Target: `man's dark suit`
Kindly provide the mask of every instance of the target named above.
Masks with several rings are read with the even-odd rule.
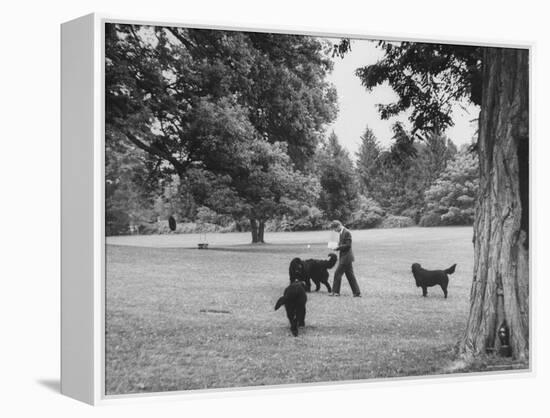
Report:
[[[339,252],[339,262],[334,274],[333,289],[334,293],[339,294],[340,292],[341,279],[343,274],[345,274],[354,295],[360,295],[360,290],[355,275],[354,275],[352,263],[355,261],[352,249],[352,237],[350,231],[345,228],[342,228],[337,249]]]

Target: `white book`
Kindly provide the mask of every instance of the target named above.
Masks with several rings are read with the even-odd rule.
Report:
[[[335,232],[336,231],[331,231],[330,233],[327,247],[332,250],[333,250],[336,248],[337,248],[339,240],[339,233]]]

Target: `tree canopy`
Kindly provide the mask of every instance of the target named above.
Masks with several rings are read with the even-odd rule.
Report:
[[[375,64],[357,69],[356,74],[361,80],[363,85],[369,90],[387,81],[398,96],[398,102],[378,105],[382,119],[387,119],[406,110],[411,110],[410,120],[413,134],[429,131],[443,131],[454,124],[452,117],[452,105],[466,99],[477,105],[481,105],[482,78],[481,74],[482,56],[482,47],[428,43],[379,41],[378,45],[384,52],[384,57]]]
[[[335,133],[332,132],[327,141],[320,149],[317,158],[318,174],[321,187],[321,193],[319,199],[319,208],[325,212],[329,219],[338,219],[345,223],[349,220],[353,210],[353,206],[357,197],[357,186],[353,163],[347,151],[341,146]]]
[[[148,27],[131,25],[109,24],[106,31],[106,124],[139,147],[167,162],[176,173],[181,175],[191,166],[201,166],[216,172],[224,172],[228,168],[224,158],[237,157],[235,146],[245,145],[253,138],[263,139],[270,143],[285,142],[294,165],[302,169],[304,162],[313,154],[326,125],[336,117],[336,92],[324,77],[333,68],[329,57],[330,45],[312,37],[165,27]],[[231,167],[238,166],[238,162],[232,162]]]
[[[261,222],[267,217],[285,210],[285,201],[301,197],[306,203],[318,189],[306,173],[311,167],[307,167],[324,133],[324,129],[337,115],[335,88],[325,80],[332,67],[330,43],[313,37],[166,27],[106,24],[106,70],[105,89],[106,111],[106,141],[114,150],[121,142],[147,152],[152,163],[150,179],[156,180],[176,174],[187,184],[197,179],[202,187],[189,187],[190,192],[198,191],[198,199],[221,210],[250,217]],[[294,188],[288,187],[289,179],[294,180]],[[308,185],[307,192],[299,185],[303,183]],[[213,195],[205,196],[205,190],[211,191]]]

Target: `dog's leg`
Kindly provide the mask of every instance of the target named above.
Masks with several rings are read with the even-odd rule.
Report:
[[[443,279],[440,285],[444,293],[445,298],[447,298],[447,293],[448,295],[447,289],[449,281],[449,279],[447,275],[445,275],[444,280]],[[454,270],[454,266],[453,265],[452,269],[453,267],[453,271]]]
[[[321,282],[317,281],[314,283],[316,284],[316,288],[315,290],[317,293],[320,289],[320,283]]]
[[[329,294],[330,292],[331,294],[332,290],[331,287],[328,281],[328,276],[329,278],[328,270],[321,281],[326,287]]]
[[[288,320],[289,320],[291,331],[294,336],[298,336],[298,322],[296,318],[296,314],[295,310],[291,309],[290,309],[285,305]]]
[[[298,336],[298,322],[296,318],[293,318],[291,321],[291,331],[293,336]]]
[[[298,325],[300,327],[305,327],[305,320],[306,310],[305,306],[302,308],[298,308],[297,311],[297,315],[296,313]]]
[[[311,292],[311,282],[310,278],[308,278],[305,280],[306,284],[306,292]]]
[[[427,295],[427,287],[422,287],[423,296],[426,297]]]

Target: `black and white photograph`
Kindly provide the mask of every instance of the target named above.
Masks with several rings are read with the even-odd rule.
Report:
[[[105,395],[113,395],[375,380],[379,379],[530,371],[530,76],[530,48],[398,39],[148,24],[113,20],[104,23],[105,356]]]
[[[109,417],[324,418],[384,417],[431,418],[514,418],[543,416],[550,379],[550,303],[550,280],[546,280],[550,203],[546,182],[550,176],[547,104],[550,88],[550,30],[544,2],[495,0],[450,2],[431,0],[376,2],[305,0],[254,1],[88,0],[24,1],[3,4],[2,119],[1,207],[2,233],[1,293],[2,343],[1,416]]]

